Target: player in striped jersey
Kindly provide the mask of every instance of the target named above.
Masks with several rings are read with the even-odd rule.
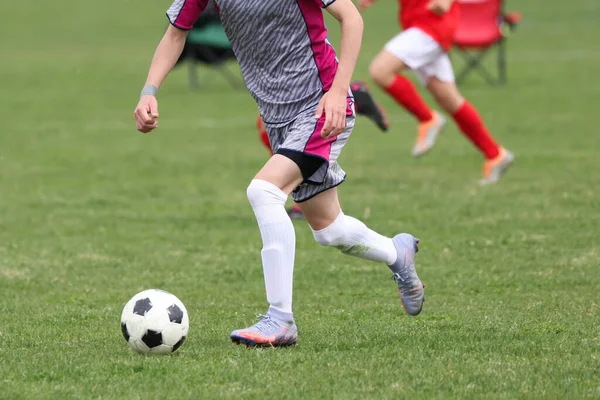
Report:
[[[247,194],[258,224],[263,244],[261,255],[269,310],[255,325],[231,332],[232,341],[252,346],[283,346],[297,343],[297,329],[292,311],[292,288],[295,253],[295,236],[294,227],[284,207],[289,194],[299,203],[316,241],[322,245],[334,247],[346,254],[386,264],[393,273],[404,308],[411,315],[420,314],[424,299],[424,287],[416,272],[414,261],[418,240],[406,233],[390,238],[373,231],[360,221],[342,212],[336,187],[344,181],[345,175],[337,160],[352,131],[356,119],[349,85],[359,52],[363,28],[362,18],[351,0],[215,0],[223,25],[238,60],[248,89],[256,101],[268,132],[270,144],[274,154],[248,185]],[[206,6],[208,0],[176,0],[167,12],[171,24],[157,48],[138,104],[134,112],[138,130],[146,134],[157,127],[158,107],[156,96],[159,87],[175,64],[183,48],[187,33]],[[322,7],[341,23],[341,47],[339,63],[333,48],[327,40]]]

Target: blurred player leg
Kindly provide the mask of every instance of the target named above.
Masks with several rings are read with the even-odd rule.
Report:
[[[437,112],[430,109],[409,79],[399,73],[408,68],[416,69],[428,61],[426,52],[428,48],[422,48],[414,29],[410,29],[394,37],[371,63],[370,72],[372,79],[384,90],[419,121],[417,140],[412,152],[413,156],[420,156],[432,148],[445,124],[445,118]]]
[[[430,65],[426,66],[420,73],[431,75],[428,79],[427,87],[435,97],[437,102],[448,114],[452,116],[459,128],[464,134],[482,153],[486,158],[483,169],[483,179],[479,182],[484,185],[497,182],[514,160],[513,154],[498,145],[486,127],[481,117],[475,108],[463,98],[455,84],[449,57],[445,54]]]
[[[363,115],[370,119],[374,123],[384,132],[388,130],[389,126],[389,122],[385,111],[374,99],[370,90],[364,81],[353,81],[350,87],[354,97],[356,113],[359,115]]]
[[[270,155],[274,155],[273,154],[268,137],[267,131],[261,116],[259,115],[258,119],[256,124],[260,139],[263,144],[267,149],[269,151]]]
[[[259,134],[260,139],[264,146],[267,148],[271,155],[273,155],[265,125],[262,119],[259,114],[257,122],[257,127]],[[302,219],[303,217],[302,212],[299,206],[294,203],[293,207],[289,208],[287,212],[291,219]]]
[[[421,312],[424,299],[424,287],[417,274],[414,262],[414,257],[417,250],[418,240],[406,233],[397,235],[393,239],[384,236],[370,229],[362,222],[342,212],[338,199],[337,188],[331,188],[300,204],[303,212],[313,232],[314,238],[319,244],[337,248],[345,254],[373,261],[384,263],[394,272],[392,277],[397,283],[403,305],[407,313],[415,316]]]

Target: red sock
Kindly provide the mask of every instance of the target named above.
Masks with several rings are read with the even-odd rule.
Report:
[[[268,149],[272,156],[272,150],[270,144],[270,143],[266,129],[261,117],[259,116],[258,120],[257,121],[257,127],[261,141],[266,148]]]
[[[408,111],[414,115],[420,122],[425,122],[430,121],[433,117],[432,112],[409,79],[401,75],[397,75],[393,83],[384,90]]]
[[[498,156],[500,149],[498,145],[493,138],[485,126],[480,116],[475,108],[469,103],[469,102],[465,101],[459,109],[453,116],[454,119],[460,129],[480,151],[484,154],[487,159],[492,159]]]

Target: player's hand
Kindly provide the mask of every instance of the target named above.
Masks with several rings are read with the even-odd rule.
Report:
[[[331,90],[325,93],[318,105],[317,110],[315,115],[315,119],[319,119],[325,114],[325,123],[322,129],[321,134],[322,138],[327,139],[334,138],[343,132],[346,126],[347,92],[342,90],[332,88]]]
[[[358,0],[358,6],[360,10],[365,10],[372,6],[376,0]]]
[[[427,9],[439,16],[444,14],[449,11],[450,8],[452,3],[452,0],[432,0],[427,4]]]
[[[158,126],[158,106],[156,97],[151,95],[146,95],[141,97],[139,102],[134,111],[134,115],[136,122],[137,130],[143,133],[148,133],[157,128]]]

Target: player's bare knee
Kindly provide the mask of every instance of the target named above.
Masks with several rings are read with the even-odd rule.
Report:
[[[377,59],[375,59],[370,63],[369,68],[369,74],[375,83],[379,84],[380,72],[378,68],[378,64]]]
[[[393,81],[394,77],[394,73],[387,68],[377,57],[370,65],[369,69],[369,73],[374,82],[378,85],[382,87],[388,87]]]

